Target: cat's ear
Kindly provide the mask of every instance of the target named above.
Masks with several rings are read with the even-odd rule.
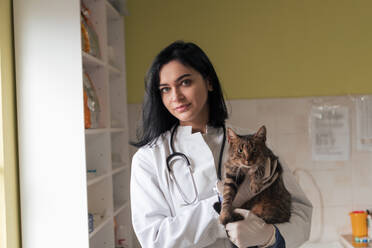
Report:
[[[255,135],[254,138],[256,138],[262,141],[263,142],[267,141],[266,140],[266,128],[264,125],[260,127],[260,128]]]
[[[227,135],[228,141],[230,144],[233,140],[237,139],[237,135],[231,128],[227,128]]]

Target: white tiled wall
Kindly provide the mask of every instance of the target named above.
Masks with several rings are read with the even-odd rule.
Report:
[[[351,232],[350,223],[348,213],[353,210],[364,210],[372,207],[372,152],[356,151],[356,140],[355,97],[347,96],[340,96],[336,97],[298,98],[239,100],[227,101],[230,117],[228,122],[240,128],[255,131],[262,125],[267,126],[268,136],[268,144],[284,163],[288,165],[297,177],[302,188],[314,206],[311,239],[315,240],[321,237],[322,241],[329,241],[338,240],[339,233]],[[351,134],[351,155],[349,161],[322,162],[312,161],[311,152],[311,144],[309,132],[309,115],[312,105],[321,103],[332,104],[338,104],[349,107]],[[140,117],[140,104],[131,104],[129,108],[129,116],[132,140],[135,138],[135,126]]]

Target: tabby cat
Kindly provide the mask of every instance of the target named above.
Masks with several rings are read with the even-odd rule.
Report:
[[[265,222],[270,224],[288,222],[290,217],[291,203],[291,196],[284,185],[282,177],[282,168],[277,157],[273,153],[265,144],[266,138],[266,129],[263,125],[255,134],[242,136],[237,134],[230,128],[227,129],[227,134],[229,145],[228,159],[224,165],[225,171],[225,179],[224,183],[222,208],[220,214],[220,222],[225,225],[229,222],[240,220],[242,217],[233,213],[233,208],[242,208],[250,210],[256,215],[262,218]],[[234,199],[238,192],[240,201],[237,206]],[[240,192],[244,192],[243,196]]]

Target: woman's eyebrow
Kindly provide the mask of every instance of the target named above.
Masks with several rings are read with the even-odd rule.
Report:
[[[176,83],[183,79],[183,78],[193,75],[189,73],[185,73],[187,74],[184,74],[179,77],[175,80]],[[168,86],[168,84],[166,83],[161,83],[160,82],[159,87],[164,86]]]
[[[185,77],[191,76],[191,74],[189,73],[185,74],[184,74],[179,77],[174,81],[177,82],[181,80]]]

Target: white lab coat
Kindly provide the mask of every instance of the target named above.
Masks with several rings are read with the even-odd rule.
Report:
[[[176,152],[182,152],[187,156],[191,163],[198,193],[198,202],[192,205],[186,206],[171,177],[166,164],[166,159],[170,153],[170,130],[161,135],[155,144],[142,147],[135,154],[132,161],[131,184],[130,183],[132,219],[134,230],[142,247],[146,248],[155,247],[165,248],[170,247],[231,247],[224,228],[218,221],[219,216],[213,208],[213,204],[218,201],[217,195],[213,189],[217,180],[217,169],[220,149],[223,137],[222,128],[218,129],[208,126],[206,134],[192,133],[191,126],[179,126],[175,132],[173,144]],[[285,165],[283,174],[285,185],[292,196],[293,204],[291,222],[277,225],[286,242],[286,248],[296,248],[308,239],[310,231],[312,207],[302,191]],[[190,174],[179,158],[173,163],[175,175],[179,184],[190,201],[195,197]],[[228,145],[226,140],[223,162],[227,159],[227,149]]]

